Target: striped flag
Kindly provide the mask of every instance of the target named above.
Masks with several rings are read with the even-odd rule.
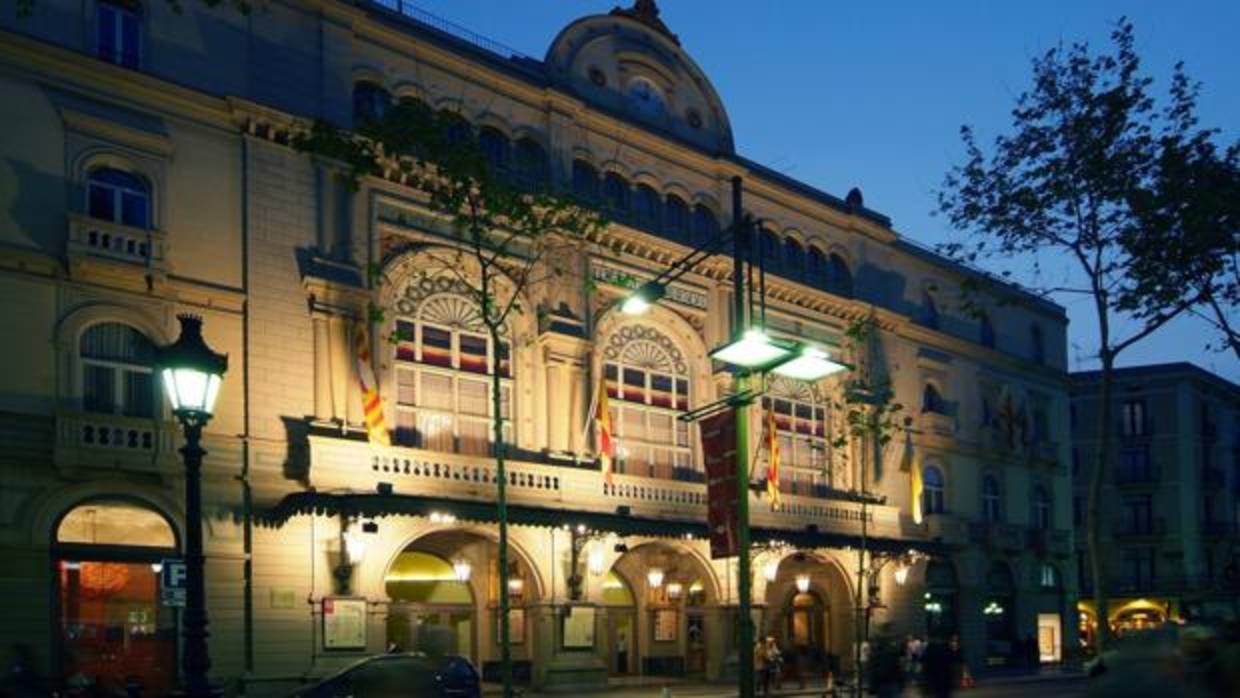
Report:
[[[362,393],[362,399],[369,442],[373,445],[390,446],[390,439],[385,420],[382,403],[378,389],[378,384],[373,371],[368,335],[365,324],[360,322],[355,326],[354,341],[358,378]]]
[[[902,468],[910,473],[911,497],[911,507],[912,517],[915,523],[920,524],[924,520],[923,501],[922,503],[924,487],[922,467],[916,460],[911,436],[906,433],[905,451]]]
[[[600,376],[594,419],[598,432],[598,448],[602,473],[607,484],[611,484],[613,480],[613,471],[614,443],[612,436],[612,428],[608,401],[606,373]]]
[[[768,460],[766,482],[767,492],[772,511],[778,511],[781,506],[781,498],[779,486],[779,473],[780,451],[773,400],[768,408],[767,423],[766,427],[768,443]]]

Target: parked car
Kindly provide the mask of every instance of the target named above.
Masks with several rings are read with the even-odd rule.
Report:
[[[289,698],[482,698],[479,675],[468,659],[458,656],[430,656],[420,653],[397,653],[373,656],[359,661],[312,685],[304,687],[293,693]]]

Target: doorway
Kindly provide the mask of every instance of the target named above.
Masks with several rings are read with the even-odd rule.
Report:
[[[1039,613],[1037,619],[1039,659],[1041,663],[1059,663],[1062,659],[1062,626],[1060,614]]]

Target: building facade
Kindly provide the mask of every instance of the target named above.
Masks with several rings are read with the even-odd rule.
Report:
[[[835,401],[847,373],[813,384],[772,380],[750,423],[773,409],[783,456],[783,508],[751,496],[755,549],[753,600],[758,631],[847,674],[861,623],[875,633],[958,635],[974,669],[1021,660],[1036,639],[1042,661],[1069,660],[1075,636],[1064,310],[996,282],[965,300],[960,285],[976,275],[904,239],[854,191],[841,200],[738,155],[723,103],[650,2],[573,22],[537,60],[425,16],[407,3],[272,0],[251,14],[133,0],[38,0],[28,17],[0,10],[0,83],[6,127],[0,162],[0,311],[9,345],[0,379],[0,543],[7,555],[0,586],[16,603],[0,626],[0,645],[27,650],[54,683],[117,682],[132,673],[154,692],[176,682],[177,610],[161,604],[160,567],[180,551],[184,489],[175,428],[152,370],[152,349],[175,338],[177,313],[201,315],[208,343],[231,357],[214,419],[206,428],[207,587],[214,677],[233,694],[268,695],[390,646],[448,648],[495,672],[498,594],[510,594],[517,675],[539,686],[597,688],[615,675],[726,677],[735,671],[736,560],[709,557],[702,455],[696,425],[675,418],[726,395],[732,376],[707,354],[732,334],[730,260],[715,255],[675,282],[649,315],[633,319],[615,308],[628,291],[731,226],[731,181],[742,179],[745,207],[765,228],[767,331],[847,353],[847,329],[862,320],[876,328],[859,357],[890,381],[906,425],[866,469],[857,443],[836,444],[845,421]],[[576,273],[530,290],[498,343],[479,330],[476,306],[426,260],[454,243],[398,168],[349,188],[331,162],[292,149],[289,139],[319,118],[348,128],[396,99],[412,99],[461,115],[495,164],[518,178],[596,202],[612,221],[596,243],[568,259]],[[509,589],[499,589],[488,380],[500,371],[512,530]],[[371,350],[392,446],[367,442],[354,338],[359,328]],[[618,457],[612,483],[600,472],[591,417],[600,376],[608,387]],[[909,570],[898,559],[911,549],[921,553]],[[371,302],[387,311],[372,323]]]
[[[1110,591],[1106,621],[1119,634],[1175,620],[1237,617],[1238,576],[1237,518],[1240,513],[1240,387],[1187,362],[1129,367],[1116,370],[1113,391],[1111,447],[1115,456],[1103,484],[1100,518],[1105,524],[1102,535],[1111,541],[1104,564]],[[1086,502],[1098,446],[1099,372],[1072,373],[1074,515],[1077,526],[1077,560],[1081,597],[1081,633],[1088,641],[1096,630],[1097,612],[1091,598],[1092,585],[1085,541]]]

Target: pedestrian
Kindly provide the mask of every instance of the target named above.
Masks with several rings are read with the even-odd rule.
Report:
[[[902,667],[903,647],[896,639],[886,635],[880,635],[870,647],[870,661],[868,665],[868,682],[870,687],[881,698],[895,698],[903,690],[904,674]]]
[[[928,695],[932,698],[948,698],[957,684],[953,665],[952,652],[948,645],[939,638],[928,643],[922,654],[922,675]]]
[[[766,640],[767,665],[777,690],[782,688],[783,655],[774,637],[769,635]]]
[[[759,638],[755,643],[753,650],[753,662],[755,673],[755,677],[758,682],[758,688],[762,695],[769,696],[771,679],[768,663],[768,658],[765,639]]]

